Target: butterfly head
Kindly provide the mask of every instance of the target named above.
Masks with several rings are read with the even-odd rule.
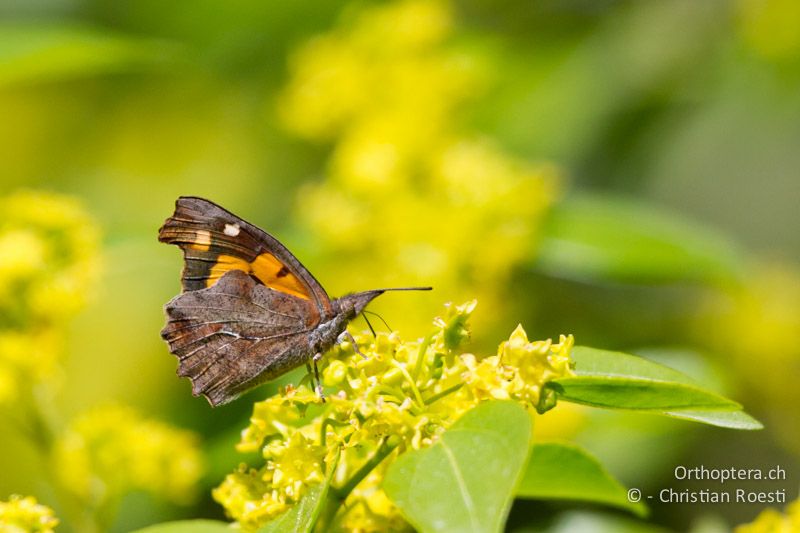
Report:
[[[399,288],[377,289],[349,294],[332,301],[332,305],[335,311],[345,316],[349,320],[355,317],[363,311],[370,302],[383,293],[389,291],[428,290],[432,290],[432,287],[406,287],[404,288]]]
[[[335,312],[344,316],[346,320],[350,320],[354,318],[363,311],[369,303],[385,291],[379,290],[370,290],[346,295],[331,302]]]

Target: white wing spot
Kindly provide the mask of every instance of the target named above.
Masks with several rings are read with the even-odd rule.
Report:
[[[237,236],[240,232],[240,226],[237,224],[225,224],[224,231],[225,235],[231,236],[233,237]]]

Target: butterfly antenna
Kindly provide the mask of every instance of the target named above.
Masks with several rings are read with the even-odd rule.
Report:
[[[362,311],[362,316],[367,324],[374,338],[378,337],[377,336],[375,331],[365,313],[365,311]]]
[[[377,313],[367,310],[363,311],[371,314],[379,318],[390,332],[392,329],[391,327],[382,316]]]
[[[407,287],[391,288],[377,289],[383,292],[390,291],[428,291],[433,290],[433,287],[428,286],[426,287]]]

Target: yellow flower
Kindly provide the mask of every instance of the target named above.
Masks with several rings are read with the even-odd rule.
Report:
[[[145,418],[131,408],[120,406],[104,406],[93,410],[78,417],[56,443],[54,460],[64,486],[88,503],[95,504],[120,495],[128,490],[141,489],[183,504],[193,497],[202,471],[202,462],[196,436],[191,432],[177,429],[158,421]]]
[[[537,407],[541,411],[554,406],[549,404],[552,400],[541,396],[545,383],[555,379],[573,374],[570,368],[570,352],[575,340],[570,336],[561,335],[559,343],[555,344],[550,340],[530,342],[524,329],[519,324],[508,340],[500,344],[497,355],[483,359],[479,362],[470,353],[462,357],[469,370],[465,374],[465,380],[478,398],[513,399],[525,402]],[[548,404],[542,407],[541,400],[546,400]]]
[[[7,284],[10,280],[22,278],[31,273],[39,273],[45,266],[46,245],[38,234],[28,229],[11,229],[0,234],[0,256],[2,260],[0,264],[0,276],[5,279]]]
[[[306,385],[285,388],[277,395],[255,404],[249,427],[243,430],[240,451],[260,450],[266,463],[258,469],[242,466],[213,491],[213,496],[245,530],[256,529],[300,500],[310,487],[322,482],[334,456],[339,458],[333,477],[334,487],[347,486],[358,472],[369,472],[363,479],[356,478],[344,499],[338,522],[345,531],[406,531],[409,527],[379,487],[387,466],[400,452],[430,446],[458,417],[481,401],[493,397],[511,398],[530,407],[540,408],[540,391],[549,380],[569,373],[569,354],[573,338],[564,336],[557,345],[549,341],[529,342],[520,326],[508,341],[501,344],[497,355],[480,359],[474,355],[460,353],[460,348],[469,336],[467,321],[477,305],[474,300],[461,305],[447,304],[444,314],[433,321],[434,329],[423,339],[405,342],[398,333],[354,334],[355,344],[344,342],[333,348],[320,363],[324,383],[333,389],[323,404]]]
[[[55,274],[68,274],[83,290],[96,271],[98,236],[97,226],[76,200],[62,195],[22,191],[0,199],[0,207],[5,217],[0,226],[0,248],[3,252],[0,269],[24,270],[30,276],[41,275],[46,279]]]
[[[295,502],[302,495],[304,487],[321,482],[324,478],[322,461],[325,455],[325,449],[319,445],[315,445],[312,439],[307,438],[300,432],[296,432],[286,441],[273,441],[264,448],[264,455],[268,462],[264,473],[265,477],[271,477],[270,481],[273,488]]]
[[[53,375],[60,354],[64,325],[83,305],[97,269],[97,227],[75,200],[59,195],[23,191],[0,198],[0,210],[3,214],[0,224],[0,372],[4,376],[0,381],[0,402],[9,403],[22,396],[29,388]],[[12,387],[7,384],[9,375],[17,384]]]
[[[380,487],[386,468],[378,467],[364,479],[352,493],[345,503],[345,508],[341,515],[340,521],[341,529],[345,531],[354,531],[366,533],[398,532],[410,532],[415,531],[403,518],[398,510]]]
[[[39,331],[25,332],[0,330],[0,360],[21,379],[33,379],[38,380],[48,377],[54,369],[57,358],[61,351],[61,338],[57,333],[49,329],[44,329]]]
[[[481,92],[488,76],[481,57],[451,42],[458,26],[450,3],[433,0],[403,0],[375,5],[349,15],[334,30],[315,38],[297,52],[290,63],[290,79],[278,103],[286,127],[302,137],[333,142],[326,180],[302,188],[298,196],[298,221],[315,241],[313,245],[332,280],[346,279],[360,287],[383,287],[400,283],[432,285],[449,300],[472,296],[477,286],[482,304],[491,310],[483,316],[498,320],[501,297],[514,268],[533,257],[541,221],[558,194],[558,173],[550,165],[534,165],[510,156],[489,140],[463,130],[460,117],[466,104]],[[409,296],[392,303],[394,314],[402,318],[402,329],[421,327],[436,305]],[[336,213],[336,224],[330,224],[330,213]],[[353,287],[331,287],[335,293]]]
[[[290,63],[291,79],[278,106],[287,127],[308,138],[330,138],[350,129],[364,117],[371,117],[388,109],[407,109],[410,105],[416,110],[430,112],[428,118],[434,118],[436,108],[447,106],[456,92],[445,87],[463,84],[463,77],[455,76],[453,61],[445,54],[429,54],[448,34],[452,25],[452,16],[449,6],[442,2],[423,0],[413,0],[393,3],[363,11],[354,19],[344,21],[339,29],[314,39],[297,52]],[[425,68],[437,78],[430,78],[431,88],[427,91],[418,91],[419,71]],[[422,124],[420,112],[412,114],[411,119]]]
[[[308,405],[319,402],[316,394],[306,388],[296,389],[290,386],[284,389],[282,395],[274,396],[255,404],[249,426],[242,433],[241,441],[236,445],[239,452],[247,452],[258,451],[265,441],[274,436],[288,437],[300,420]]]
[[[246,465],[241,465],[237,471],[228,475],[222,483],[212,491],[213,498],[224,506],[228,515],[237,521],[244,531],[254,531],[262,524],[274,517],[287,510],[288,506],[284,498],[279,498],[277,493],[271,489],[271,484],[263,480],[258,470],[246,467]]]
[[[52,533],[59,522],[50,508],[37,502],[33,496],[23,497],[17,495],[12,495],[7,502],[0,501],[0,533]]]
[[[800,530],[800,501],[796,500],[787,506],[785,515],[774,509],[768,508],[761,512],[752,523],[737,526],[734,533],[794,533]]]
[[[353,39],[361,45],[375,49],[386,49],[387,51],[425,49],[441,41],[450,31],[453,23],[450,8],[445,2],[433,0],[412,0],[387,4],[383,8],[365,12],[353,32]]]

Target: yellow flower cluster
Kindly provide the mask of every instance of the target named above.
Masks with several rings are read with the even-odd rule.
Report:
[[[385,163],[393,163],[393,149],[421,149],[424,141],[438,137],[440,131],[448,128],[451,113],[481,85],[475,58],[466,53],[444,50],[441,46],[454,27],[451,8],[445,2],[434,0],[402,0],[367,9],[342,22],[339,27],[327,34],[319,35],[297,51],[290,63],[291,78],[280,102],[279,110],[287,126],[298,134],[311,139],[328,140],[343,137],[341,144],[353,146],[358,141],[366,142],[373,137],[364,133],[385,133],[384,138],[374,139],[371,155],[357,150],[356,168],[386,171]],[[394,143],[382,151],[379,143],[382,139]],[[376,176],[353,176],[374,181]],[[415,142],[415,129],[421,137]]]
[[[78,417],[57,441],[54,452],[54,459],[62,484],[83,501],[94,507],[132,489],[144,490],[180,503],[189,500],[194,496],[197,483],[202,472],[202,462],[197,440],[193,433],[177,429],[158,421],[145,418],[131,408],[120,406],[107,406],[94,409]]]
[[[380,487],[390,462],[385,460],[369,474],[352,492],[346,501],[347,510],[339,515],[339,525],[341,530],[347,532],[387,532],[398,533],[416,531],[405,520],[388,497]]]
[[[800,530],[800,501],[796,500],[787,506],[785,515],[774,509],[770,508],[766,509],[758,515],[754,521],[748,524],[738,526],[735,530],[735,533],[794,533]]]
[[[0,229],[0,298],[3,303],[5,324],[22,326],[48,324],[73,315],[84,304],[84,297],[97,269],[97,253],[98,235],[97,226],[74,199],[53,194],[30,192],[18,192],[0,200],[0,208],[4,214]]]
[[[513,398],[527,402],[541,409],[547,409],[552,398],[542,396],[543,385],[554,379],[570,374],[570,352],[574,343],[573,336],[561,336],[558,344],[549,340],[529,342],[525,330],[519,325],[511,335],[508,341],[501,343],[496,356],[486,358],[478,362],[473,355],[464,356],[464,361],[469,370],[466,379],[480,399],[509,399]]]
[[[540,221],[557,194],[558,179],[553,167],[532,165],[509,156],[488,139],[464,132],[459,119],[466,105],[486,83],[486,70],[474,50],[453,43],[455,18],[448,2],[433,0],[402,0],[373,6],[346,18],[337,28],[312,40],[296,53],[290,65],[291,78],[278,105],[286,127],[306,138],[334,143],[326,180],[300,190],[298,201],[299,222],[317,242],[308,248],[318,251],[332,280],[346,279],[360,287],[379,287],[402,283],[433,285],[445,299],[463,299],[478,286],[484,307],[495,308],[513,268],[533,255]],[[426,303],[410,299],[398,302],[405,327],[421,327],[419,308]],[[332,287],[335,292],[352,287]]]
[[[772,263],[760,263],[752,266],[742,284],[726,287],[724,291],[709,294],[706,304],[697,315],[698,319],[695,326],[698,342],[708,345],[724,358],[725,364],[732,367],[741,383],[753,390],[753,401],[762,401],[762,407],[774,421],[771,426],[790,449],[800,454],[800,419],[790,412],[766,407],[777,405],[796,405],[800,400],[800,390],[795,385],[794,372],[787,372],[786,368],[795,368],[800,358],[800,270],[790,264]],[[756,372],[753,366],[754,361],[759,361]]]
[[[563,337],[558,345],[548,341],[529,342],[523,329],[519,326],[508,341],[501,343],[497,355],[483,358],[459,350],[469,335],[466,323],[476,306],[474,301],[459,306],[448,305],[444,316],[433,321],[435,328],[425,339],[404,342],[396,332],[355,335],[358,350],[347,341],[337,345],[321,362],[323,384],[332,392],[323,404],[309,386],[287,387],[278,394],[255,405],[250,424],[243,432],[238,448],[242,452],[260,451],[266,463],[260,469],[243,466],[227,477],[212,495],[245,530],[252,530],[286,510],[304,495],[309,487],[322,481],[335,456],[339,458],[333,477],[333,490],[345,504],[336,519],[342,529],[364,531],[397,531],[408,527],[379,486],[388,465],[397,454],[431,445],[446,428],[481,400],[500,397],[516,400],[529,407],[539,408],[542,389],[546,381],[570,374],[569,359],[572,337]]]
[[[800,358],[800,271],[788,265],[774,264],[759,264],[749,273],[746,284],[734,286],[721,296],[715,295],[714,306],[710,309],[722,349],[740,356],[750,364],[754,355],[772,360],[779,366]],[[760,380],[762,376],[752,376]],[[708,334],[704,328],[703,334]]]
[[[98,234],[95,224],[75,200],[54,194],[19,192],[0,199],[0,212],[4,213],[0,225],[0,403],[7,403],[21,395],[20,384],[33,384],[52,375],[60,350],[62,326],[84,305],[85,296],[98,268],[97,250]]]
[[[86,510],[86,519],[101,522],[125,490],[140,489],[179,501],[191,496],[200,474],[200,455],[193,435],[144,418],[130,409],[119,407],[96,409],[80,417],[64,432],[58,427],[56,410],[45,404],[52,396],[55,374],[62,351],[65,327],[69,319],[82,308],[98,271],[98,231],[96,225],[75,200],[60,195],[31,192],[18,192],[0,199],[0,325],[0,403],[24,407],[19,421],[47,460],[53,460],[57,489],[66,488]],[[31,498],[13,498],[9,503],[0,503],[0,531],[51,531],[57,522],[48,508],[39,505]],[[82,524],[72,523],[73,528],[82,529]],[[70,502],[62,502],[68,511]]]
[[[50,508],[37,502],[33,496],[23,497],[13,494],[8,501],[0,501],[0,533],[52,533],[59,522]]]

